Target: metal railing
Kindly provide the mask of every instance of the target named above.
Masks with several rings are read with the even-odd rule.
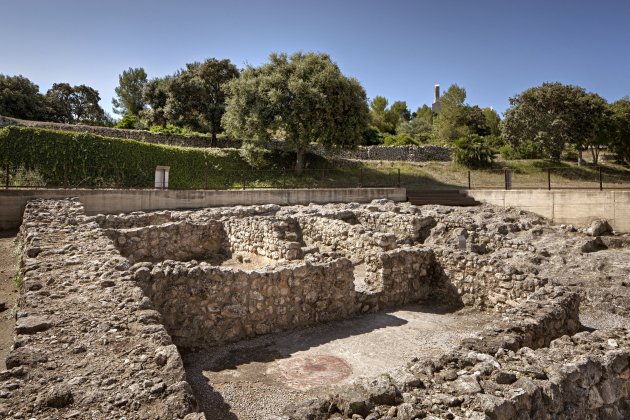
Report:
[[[210,168],[203,168],[192,177],[185,179],[178,177],[178,167],[171,167],[168,185],[157,185],[153,173],[145,168],[109,167],[93,167],[84,165],[37,168],[27,168],[6,163],[1,166],[2,176],[0,187],[4,189],[21,188],[158,189],[245,189],[254,188],[277,189],[310,188],[352,188],[405,187],[415,189],[587,189],[603,190],[630,189],[630,172],[599,166],[541,168],[540,170],[492,169],[453,173],[450,180],[440,182],[424,173],[413,173],[407,168],[401,176],[401,168],[376,169],[369,167],[344,167],[321,169],[304,169],[300,175],[292,169],[251,170],[217,170]],[[448,172],[439,178],[449,178]]]

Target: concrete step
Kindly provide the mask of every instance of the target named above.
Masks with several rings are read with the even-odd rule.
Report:
[[[475,206],[480,204],[480,203],[458,190],[407,190],[407,201],[415,205],[426,205],[435,204],[453,206]]]

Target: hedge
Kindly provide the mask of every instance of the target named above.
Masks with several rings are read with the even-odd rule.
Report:
[[[252,169],[243,159],[237,149],[212,150],[152,144],[133,140],[110,138],[88,133],[81,133],[24,127],[11,126],[0,129],[0,162],[4,165],[9,164],[12,169],[36,170],[47,185],[136,187],[153,187],[155,166],[164,165],[171,167],[169,184],[171,188],[178,189],[226,186],[226,179],[232,174]]]

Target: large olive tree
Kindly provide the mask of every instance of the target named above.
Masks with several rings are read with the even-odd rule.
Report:
[[[303,171],[305,154],[309,143],[316,142],[329,146],[352,146],[358,144],[369,123],[366,93],[357,80],[343,75],[337,65],[325,54],[299,52],[289,56],[285,54],[271,54],[267,63],[259,67],[248,66],[238,79],[234,79],[226,85],[228,96],[223,125],[231,135],[245,139],[248,143],[263,146],[274,136],[282,137],[288,146],[297,153],[295,169],[299,174]]]

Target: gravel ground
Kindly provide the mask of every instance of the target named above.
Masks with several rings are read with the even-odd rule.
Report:
[[[607,312],[591,309],[581,309],[580,314],[580,320],[583,326],[589,329],[601,329],[624,328],[628,328],[630,325],[630,318]]]
[[[15,244],[16,231],[0,231],[0,370],[6,369],[5,359],[13,342],[13,337],[15,321],[15,311],[18,294],[17,287],[14,280],[16,267]]]
[[[451,348],[464,338],[472,336],[496,315],[466,310],[447,314],[440,308],[413,305],[391,312],[373,314],[296,331],[263,336],[222,347],[214,347],[183,354],[188,379],[203,410],[209,419],[260,419],[277,414],[289,403],[301,401],[310,396],[328,394],[334,386],[350,382],[360,376],[374,376],[404,365],[413,358],[428,358],[438,355]]]

